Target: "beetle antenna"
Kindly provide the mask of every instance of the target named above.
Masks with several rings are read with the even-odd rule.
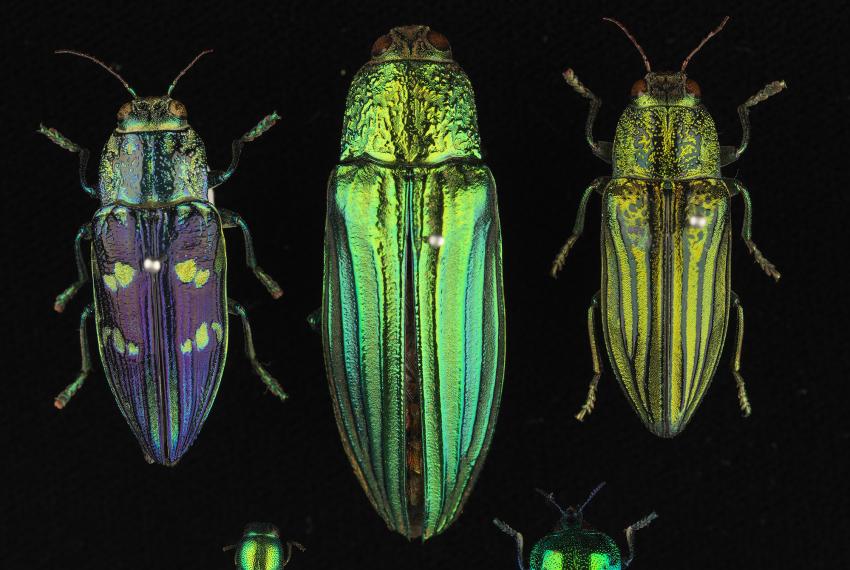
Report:
[[[708,34],[699,44],[685,59],[682,64],[680,72],[684,72],[691,58],[714,36],[722,30],[730,18],[729,16],[726,16],[717,27],[708,33]]]
[[[210,49],[206,49],[194,57],[195,58],[179,73],[177,75],[171,83],[166,94],[170,97],[172,92],[177,83],[186,73],[197,61],[209,53],[214,51]]]
[[[176,77],[171,84],[167,92],[167,95],[170,96],[177,83],[188,70],[202,57],[213,52],[213,49],[207,49],[198,54]]]
[[[557,508],[562,516],[566,516],[566,511],[558,504],[554,498],[554,494],[550,492],[548,493],[538,488],[534,489],[546,499],[546,500]]]
[[[651,72],[651,68],[650,63],[643,49],[632,34],[628,30],[623,24],[612,18],[606,17],[602,19],[618,26],[631,41],[639,52],[643,60],[646,69],[649,74]]]
[[[138,98],[136,93],[127,82],[127,81],[111,68],[103,62],[92,56],[85,53],[64,49],[54,51],[55,54],[72,54],[92,61],[105,69],[120,81],[126,89],[133,97],[134,99]]]
[[[593,490],[585,501],[578,510],[581,514],[584,509],[590,502],[594,497],[607,483],[603,481]]]

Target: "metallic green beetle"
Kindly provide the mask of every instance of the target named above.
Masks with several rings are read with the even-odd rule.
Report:
[[[740,369],[744,310],[730,287],[730,198],[740,193],[744,198],[745,214],[742,238],[761,269],[778,281],[780,274],[751,240],[751,200],[745,187],[736,179],[721,176],[720,168],[740,158],[749,142],[749,108],[786,88],[784,81],[772,82],[738,108],[743,130],[742,141],[738,147],[719,146],[714,121],[702,103],[699,85],[684,73],[690,58],[727,23],[728,17],[686,57],[679,72],[653,72],[642,49],[621,23],[614,21],[632,41],[642,55],[648,73],[632,87],[632,101],[620,117],[613,143],[593,141],[592,126],[601,101],[569,69],[563,74],[568,84],[591,103],[585,133],[594,155],[613,164],[613,176],[595,179],[583,194],[573,232],[553,264],[552,275],[557,275],[571,247],[582,233],[587,202],[594,191],[602,194],[602,289],[593,297],[587,316],[594,374],[585,403],[576,417],[581,420],[592,411],[602,368],[595,337],[594,309],[600,309],[605,343],[614,372],[635,411],[652,434],[671,438],[683,430],[700,403],[714,375],[723,348],[731,305],[738,314],[737,344],[731,367],[737,386],[740,405],[745,417],[751,411]]]
[[[654,512],[626,528],[625,533],[629,550],[629,557],[623,561],[618,545],[611,537],[586,525],[583,520],[583,510],[605,483],[603,482],[595,488],[582,506],[577,509],[570,507],[565,510],[558,505],[552,494],[538,490],[545,498],[557,508],[561,515],[559,526],[536,543],[531,552],[529,570],[620,570],[628,567],[634,559],[634,532],[648,526],[658,516]],[[525,570],[523,559],[523,535],[500,520],[494,519],[494,524],[501,530],[515,539],[517,548],[517,564],[519,570]]]
[[[274,525],[267,523],[260,523],[254,522],[247,525],[238,544],[225,547],[224,551],[235,549],[234,564],[240,570],[281,570],[290,562],[293,546],[303,552],[305,548],[300,544],[292,541],[282,544],[279,531]]]
[[[447,38],[423,25],[394,28],[374,43],[371,60],[354,76],[346,104],[340,160],[329,177],[325,243],[324,288],[321,320],[326,370],[341,439],[355,473],[373,505],[390,528],[410,538],[428,538],[445,530],[458,516],[480,470],[492,438],[502,390],[505,342],[500,230],[494,179],[482,160],[473,91],[465,73],[453,59]]]

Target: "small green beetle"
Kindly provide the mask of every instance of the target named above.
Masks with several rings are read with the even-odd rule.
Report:
[[[634,559],[634,536],[635,532],[649,525],[658,515],[654,512],[626,528],[625,533],[629,551],[628,559],[623,560],[618,546],[611,537],[590,527],[583,521],[583,510],[605,483],[603,482],[594,489],[588,498],[578,509],[571,507],[564,509],[558,505],[552,494],[536,490],[557,508],[561,515],[559,526],[536,543],[531,552],[528,570],[620,570],[628,567]],[[515,539],[517,550],[517,564],[519,570],[526,570],[523,560],[523,535],[498,519],[494,519],[494,524],[501,530]]]
[[[285,567],[290,561],[293,547],[303,552],[306,548],[299,543],[293,541],[285,542],[285,548],[280,539],[280,533],[276,526],[269,523],[252,522],[245,526],[242,538],[238,544],[224,547],[224,551],[235,549],[236,551],[234,559],[235,567],[241,570],[279,570]]]
[[[786,88],[783,81],[772,82],[738,108],[743,134],[739,147],[720,146],[714,121],[702,103],[699,85],[684,73],[690,58],[727,23],[728,17],[687,56],[678,72],[653,72],[644,51],[622,24],[607,18],[622,29],[642,55],[648,73],[631,88],[632,101],[620,117],[613,143],[594,141],[592,127],[601,101],[579,81],[570,68],[563,74],[568,84],[591,103],[584,133],[594,154],[614,166],[612,176],[597,178],[583,193],[573,231],[552,266],[552,276],[557,276],[569,251],[583,231],[586,206],[593,191],[602,194],[602,285],[588,309],[587,319],[594,373],[585,403],[576,417],[581,421],[593,408],[602,367],[596,340],[593,310],[600,309],[605,344],[615,374],[634,410],[652,434],[669,438],[681,433],[701,402],[718,367],[732,307],[738,318],[737,344],[731,367],[737,384],[740,407],[746,417],[751,410],[740,368],[744,310],[730,286],[731,242],[731,197],[742,194],[745,210],[742,237],[754,259],[766,273],[778,281],[780,273],[761,253],[751,238],[751,199],[744,185],[735,178],[723,177],[720,168],[737,160],[749,145],[749,108]]]

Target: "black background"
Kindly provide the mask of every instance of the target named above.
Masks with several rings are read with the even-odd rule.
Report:
[[[825,568],[846,564],[848,498],[846,396],[848,368],[846,259],[848,238],[847,7],[756,1],[731,11],[732,21],[689,65],[726,145],[741,137],[735,107],[769,81],[785,78],[790,89],[753,109],[753,140],[744,158],[725,171],[746,183],[754,200],[754,240],[784,274],[778,286],[759,271],[736,236],[732,280],[747,312],[743,362],[754,415],[740,418],[733,379],[724,364],[688,430],[673,440],[657,439],[640,426],[610,372],[603,374],[596,411],[583,425],[573,419],[591,378],[584,312],[599,283],[598,200],[591,202],[587,230],[557,282],[547,276],[550,261],[569,233],[583,186],[609,168],[592,156],[582,137],[587,104],[564,84],[560,72],[569,65],[605,101],[595,133],[608,141],[634,81],[644,74],[639,56],[619,30],[599,18],[617,16],[636,34],[657,69],[674,67],[727,12],[708,3],[571,5],[565,2],[373,4],[334,2],[188,4],[131,2],[96,8],[86,3],[4,3],[3,20],[10,49],[3,50],[4,195],[3,334],[7,348],[2,382],[3,464],[12,481],[3,487],[1,567],[7,568],[227,568],[233,561],[220,547],[237,541],[246,522],[267,520],[309,548],[292,565],[305,568],[513,568],[513,543],[489,522],[498,515],[534,540],[556,523],[555,514],[532,489],[554,489],[562,503],[579,503],[600,480],[609,484],[585,512],[590,522],[624,542],[620,529],[655,509],[661,517],[639,535],[635,568]],[[484,152],[498,183],[503,234],[508,333],[507,372],[500,420],[486,466],[461,518],[444,534],[422,545],[389,532],[367,502],[342,452],[324,378],[320,340],[305,324],[305,316],[320,303],[325,183],[336,158],[345,97],[352,75],[367,60],[371,43],[391,26],[423,22],[446,34],[475,87]],[[83,59],[51,55],[57,47],[87,51],[116,66],[141,95],[158,94],[199,50],[216,49],[184,77],[174,95],[187,104],[191,123],[205,141],[213,168],[228,164],[230,141],[275,108],[284,119],[244,152],[238,173],[216,193],[218,204],[239,211],[251,226],[260,263],[284,285],[285,297],[273,302],[244,266],[240,234],[229,234],[230,292],[250,309],[258,354],[292,395],[285,405],[265,393],[235,341],[215,407],[195,445],[176,468],[148,466],[116,408],[99,367],[65,411],[55,411],[51,400],[78,370],[77,317],[91,291],[87,287],[62,316],[52,312],[53,297],[73,280],[72,236],[97,208],[78,188],[75,158],[34,133],[41,120],[98,154],[127,95],[111,76]],[[736,235],[743,207],[734,202]]]

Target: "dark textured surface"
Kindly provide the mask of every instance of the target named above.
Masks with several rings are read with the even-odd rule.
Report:
[[[732,283],[748,314],[742,362],[754,415],[741,419],[733,380],[724,364],[686,433],[671,441],[654,438],[635,418],[609,370],[603,375],[596,409],[583,425],[573,421],[591,375],[585,328],[585,307],[599,285],[598,204],[591,204],[586,231],[557,282],[548,278],[548,265],[569,233],[582,188],[609,168],[592,156],[582,137],[587,103],[566,86],[559,73],[569,66],[604,100],[596,133],[609,140],[632,83],[644,74],[639,56],[619,30],[599,19],[608,14],[623,20],[640,40],[656,68],[675,67],[725,13],[707,3],[606,5],[588,9],[562,2],[495,4],[482,12],[471,3],[401,4],[291,2],[258,9],[247,3],[169,4],[125,3],[102,11],[83,3],[4,3],[3,189],[5,200],[3,291],[6,356],[2,392],[3,473],[2,562],[3,568],[227,568],[233,559],[219,548],[237,541],[246,522],[266,519],[309,549],[294,560],[291,568],[513,568],[513,543],[489,522],[496,515],[533,539],[551,528],[556,518],[532,488],[554,489],[563,503],[578,502],[602,479],[610,484],[588,509],[587,520],[624,542],[619,530],[654,509],[661,517],[639,535],[635,569],[714,568],[825,568],[847,560],[848,469],[838,467],[850,444],[846,407],[848,368],[846,254],[848,104],[847,7],[770,2],[747,3],[688,66],[718,126],[722,144],[737,144],[740,134],[735,107],[771,80],[786,79],[790,89],[752,110],[753,139],[745,156],[725,173],[741,177],[753,195],[755,241],[784,274],[778,286],[760,272],[737,237],[733,246]],[[395,25],[425,22],[451,39],[454,55],[475,85],[484,155],[498,181],[504,245],[508,348],[503,407],[490,456],[464,513],[450,531],[421,546],[386,530],[358,486],[339,443],[323,372],[320,339],[307,328],[304,317],[320,304],[326,178],[338,155],[345,96],[353,72],[367,59],[372,41]],[[127,93],[108,73],[81,59],[50,53],[64,47],[88,51],[114,64],[140,94],[160,94],[183,66],[203,48],[216,48],[182,79],[175,92],[205,143],[214,168],[228,164],[230,142],[274,108],[284,120],[244,151],[239,171],[217,194],[218,205],[240,211],[254,232],[258,261],[284,286],[284,298],[273,302],[244,266],[239,233],[229,235],[230,293],[250,310],[258,354],[292,395],[285,405],[263,391],[241,351],[238,323],[231,330],[232,352],[213,412],[191,453],[174,469],[145,465],[99,370],[63,412],[53,409],[52,399],[79,367],[76,317],[91,289],[84,289],[62,316],[52,313],[53,297],[74,278],[72,242],[75,231],[97,208],[76,183],[76,159],[34,132],[41,120],[99,155]],[[744,204],[736,202],[732,222],[739,228]]]

